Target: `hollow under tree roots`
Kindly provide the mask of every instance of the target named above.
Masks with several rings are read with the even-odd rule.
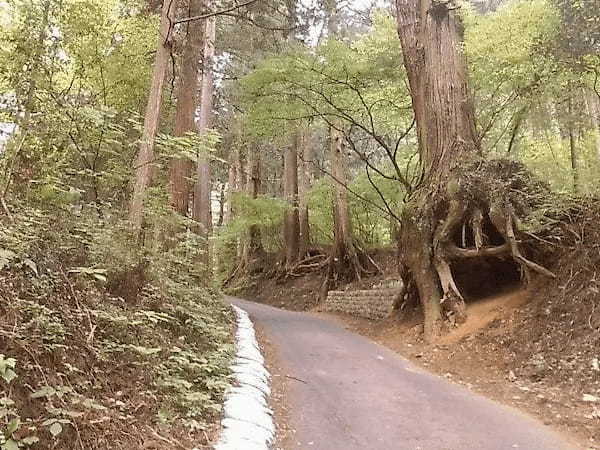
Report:
[[[522,164],[505,160],[477,161],[477,162],[452,172],[444,185],[424,188],[414,194],[403,214],[402,249],[403,263],[418,289],[425,316],[425,335],[429,340],[439,333],[444,315],[453,322],[462,323],[466,318],[466,307],[464,298],[456,283],[450,266],[468,258],[494,257],[511,259],[520,266],[523,279],[528,281],[532,272],[554,278],[554,273],[524,256],[519,239],[521,222],[551,194],[545,185],[534,179]]]

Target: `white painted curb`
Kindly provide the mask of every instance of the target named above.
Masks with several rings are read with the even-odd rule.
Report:
[[[222,428],[220,439],[214,447],[215,450],[268,450],[275,437],[275,427],[273,422],[272,413],[267,403],[270,392],[269,381],[271,376],[264,366],[264,359],[260,352],[253,325],[246,311],[236,306],[232,306],[237,316],[236,349],[236,357],[232,365],[231,369],[235,375],[236,386],[229,389],[225,396],[224,416],[221,422]]]

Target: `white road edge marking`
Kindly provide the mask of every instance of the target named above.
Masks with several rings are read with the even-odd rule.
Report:
[[[274,439],[275,433],[275,426],[273,420],[273,414],[267,403],[270,392],[269,381],[271,376],[264,366],[264,359],[261,353],[257,342],[253,325],[246,311],[236,306],[232,305],[237,317],[236,348],[236,357],[231,367],[235,377],[235,385],[226,392],[221,437],[213,449],[218,450],[268,450]]]

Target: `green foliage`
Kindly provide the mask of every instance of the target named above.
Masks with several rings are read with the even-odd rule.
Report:
[[[58,207],[67,207],[75,201],[97,205],[124,201],[123,187],[130,177],[130,163],[137,145],[137,112],[143,103],[150,72],[147,55],[155,45],[155,32],[147,32],[156,26],[156,16],[141,13],[140,9],[135,13],[121,1],[71,0],[64,2],[49,0],[31,3],[18,0],[9,3],[10,26],[0,32],[0,96],[9,100],[0,107],[7,121],[17,123],[20,127],[0,159],[0,169],[4,176],[0,185],[3,193],[11,182],[14,188],[31,194],[29,199],[53,203]]]
[[[391,224],[396,221],[387,210],[387,206],[399,218],[401,209],[400,210],[401,191],[399,183],[393,180],[386,179],[378,175],[371,174],[370,182],[366,174],[362,174],[355,177],[348,187],[348,196],[354,237],[364,248],[375,248],[389,245],[393,240],[391,233]],[[330,245],[333,240],[333,218],[332,214],[333,196],[333,190],[332,181],[326,178],[321,178],[311,189],[309,193],[309,218],[313,243],[319,245]],[[372,184],[371,180],[378,187],[379,194]]]
[[[254,198],[242,193],[237,193],[233,196],[232,203],[232,207],[236,213],[236,217],[227,228],[224,235],[230,235],[237,236],[246,231],[252,226],[258,226],[263,227],[266,231],[277,229],[282,222],[283,214],[287,207],[286,203],[281,199],[262,195]]]
[[[544,94],[558,82],[561,75],[557,63],[545,49],[557,36],[558,17],[555,10],[548,6],[547,0],[537,0],[529,2],[521,1],[514,2],[492,14],[482,16],[472,13],[466,15],[465,49],[471,73],[472,84],[474,89],[479,127],[483,134],[485,150],[495,150],[500,142],[505,146],[507,137],[506,128],[515,119],[519,111],[529,109],[532,102],[543,101]]]
[[[160,135],[157,139],[157,148],[160,152],[161,156],[168,159],[175,158],[188,159],[193,162],[197,161],[200,154],[209,157],[214,152],[215,148],[222,138],[215,130],[210,130],[202,135],[195,133],[188,133],[184,136]]]
[[[465,15],[466,23],[465,50],[468,60],[475,95],[478,125],[484,148],[493,157],[511,157],[524,162],[541,178],[560,191],[574,191],[570,143],[567,137],[569,128],[575,136],[575,150],[579,160],[578,174],[581,192],[596,192],[599,186],[593,174],[600,162],[593,148],[596,144],[598,118],[590,98],[595,78],[593,58],[588,57],[589,65],[580,64],[560,50],[564,42],[564,19],[559,0],[512,1],[494,13],[482,16],[471,12]],[[586,13],[599,19],[589,8]],[[578,3],[565,0],[562,5]]]
[[[331,39],[314,50],[298,49],[265,60],[258,68],[243,79],[241,85],[245,102],[248,106],[248,123],[258,136],[278,136],[290,129],[289,123],[294,121],[319,120],[326,123],[336,120],[344,121],[370,133],[376,133],[383,137],[393,136],[408,127],[412,119],[407,87],[403,81],[404,71],[399,54],[399,45],[391,16],[379,14],[374,17],[374,31],[349,44]]]
[[[0,271],[0,300],[4,320],[10,316],[11,331],[0,335],[0,341],[8,351],[0,357],[0,376],[15,394],[2,400],[0,421],[5,427],[14,427],[15,419],[21,424],[18,432],[4,432],[4,446],[19,448],[38,442],[38,448],[63,447],[76,430],[95,422],[95,435],[81,434],[85,446],[100,433],[110,437],[115,426],[123,426],[136,415],[139,402],[149,405],[150,416],[173,431],[186,429],[201,434],[217,417],[224,391],[229,383],[229,364],[233,351],[231,339],[232,313],[206,279],[206,271],[199,262],[199,246],[194,237],[181,237],[176,245],[140,247],[133,245],[129,228],[117,218],[82,215],[72,208],[46,211],[24,208],[13,202],[13,223],[5,216],[0,233],[0,247],[7,262]],[[163,208],[149,207],[148,231],[152,233],[167,229],[158,227],[181,227],[181,220]],[[131,283],[141,266],[140,286],[136,296],[125,301],[110,291],[116,282]],[[35,261],[36,272],[21,262],[25,259]],[[154,192],[148,201],[159,203],[160,192]],[[33,393],[28,392],[24,386],[31,386]]]
[[[232,207],[235,214],[233,219],[219,230],[216,239],[215,244],[221,263],[217,277],[223,279],[228,276],[232,268],[236,267],[238,263],[238,246],[242,239],[247,236],[252,227],[257,227],[260,231],[263,245],[266,251],[277,251],[282,246],[281,233],[281,228],[283,221],[284,213],[289,206],[283,199],[261,195],[255,198],[243,193],[237,193],[232,196]]]

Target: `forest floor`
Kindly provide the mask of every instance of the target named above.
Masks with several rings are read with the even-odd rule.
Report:
[[[265,280],[244,294],[248,298],[286,309],[312,311],[393,350],[432,372],[447,378],[487,397],[525,411],[551,427],[569,435],[575,436],[586,449],[600,449],[600,384],[598,331],[595,325],[597,311],[590,308],[591,297],[579,295],[568,296],[570,302],[565,302],[568,286],[555,295],[556,284],[541,280],[534,281],[528,289],[514,285],[493,295],[469,303],[469,318],[466,323],[450,331],[435,344],[424,344],[422,337],[422,318],[417,308],[410,307],[386,320],[374,321],[347,315],[320,312],[317,295],[322,277],[315,273],[283,280]],[[393,257],[387,254],[386,274],[343,287],[347,289],[367,286],[392,275]]]

